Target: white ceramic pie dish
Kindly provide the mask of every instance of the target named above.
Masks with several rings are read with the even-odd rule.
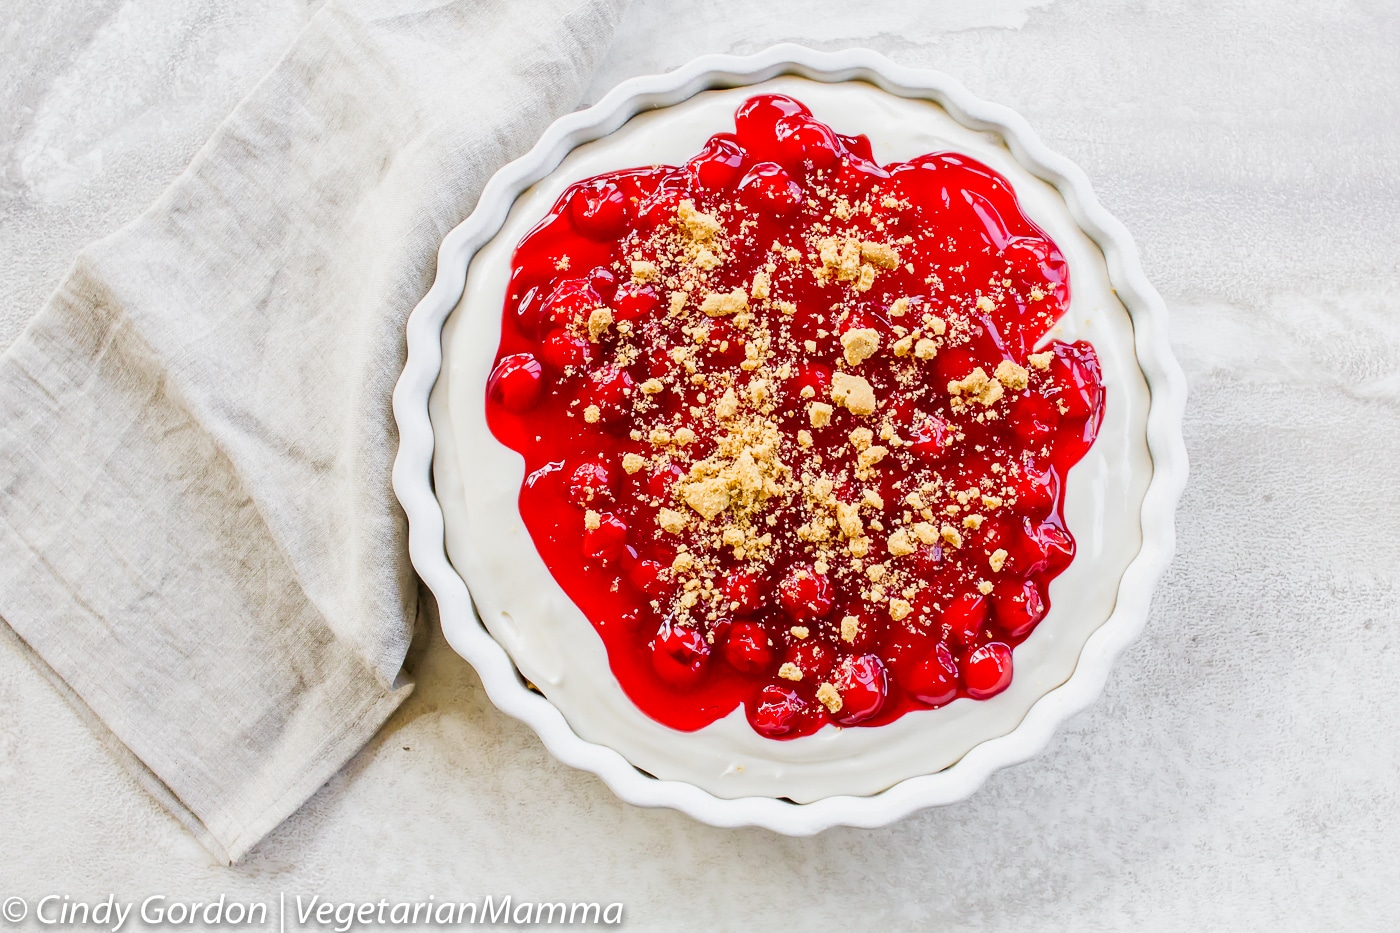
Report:
[[[669,75],[635,79],[620,86],[594,107],[556,121],[530,153],[493,177],[472,216],[445,238],[436,283],[409,319],[409,359],[394,398],[402,440],[393,482],[410,520],[410,548],[415,565],[439,601],[446,638],[476,668],[496,705],[531,724],[559,759],[599,774],[621,797],[637,804],[673,806],[715,825],[757,824],[788,833],[810,833],[832,825],[879,825],[919,808],[963,799],[997,767],[1023,760],[1042,747],[1055,726],[1097,696],[1114,656],[1142,628],[1152,587],[1169,560],[1173,542],[1173,512],[1186,472],[1180,430],[1185,387],[1166,340],[1165,311],[1140,270],[1127,233],[1097,205],[1080,171],[1047,151],[1014,113],[977,100],[945,76],[898,67],[865,50],[828,54],[785,45],[748,58],[703,58]],[[546,686],[569,714],[524,686],[516,664],[537,682],[558,686],[537,650],[522,644],[519,625],[504,624],[507,609],[555,619],[573,607],[536,599],[552,582],[535,554],[543,580],[515,572],[533,553],[472,547],[469,513],[497,528],[509,515],[490,516],[480,476],[461,476],[459,447],[468,442],[474,459],[490,444],[458,414],[447,416],[446,396],[481,397],[472,377],[450,367],[434,394],[432,419],[427,399],[442,368],[443,324],[461,303],[446,337],[450,343],[462,320],[472,321],[488,365],[499,330],[499,302],[483,272],[474,271],[464,300],[467,267],[481,249],[485,270],[506,260],[532,210],[543,211],[569,180],[627,164],[681,160],[721,124],[650,159],[606,150],[627,133],[613,133],[641,111],[659,107],[694,110],[696,103],[675,106],[710,88],[754,85],[785,73],[821,82],[865,81],[884,89],[901,121],[920,117],[905,98],[936,103],[949,126],[973,138],[994,133],[1003,158],[1025,174],[1027,187],[1048,181],[1104,271],[1100,304],[1118,294],[1123,327],[1097,336],[1087,310],[1076,323],[1073,301],[1064,337],[1121,344],[1129,374],[1144,386],[1139,403],[1123,404],[1134,393],[1119,390],[1123,443],[1144,449],[1135,460],[1099,441],[1100,466],[1076,467],[1081,485],[1112,483],[1116,472],[1136,475],[1109,504],[1122,527],[1124,506],[1140,504],[1130,536],[1104,532],[1103,497],[1070,488],[1069,519],[1083,552],[1105,556],[1076,561],[1054,592],[1040,651],[1035,636],[1019,649],[1014,689],[989,702],[960,701],[943,710],[903,718],[887,739],[874,736],[892,726],[780,743],[760,739],[750,749],[736,730],[719,747],[701,742],[701,758],[719,771],[684,767],[687,747],[624,715],[609,729],[581,716],[577,699]],[[814,96],[840,102],[842,87],[810,86],[806,95],[789,81],[786,87],[763,88],[796,94],[825,116]],[[478,605],[517,662],[483,629],[455,563],[477,586]],[[608,674],[598,643],[590,674],[572,680],[598,686],[606,699]],[[889,753],[933,734],[943,758]],[[521,478],[498,465],[487,472],[505,480],[494,501],[509,501]],[[435,420],[439,428],[438,497],[431,483]],[[1028,211],[1059,243],[1071,234],[1053,229],[1027,205]],[[1074,567],[1094,573],[1111,564],[1111,574],[1073,580]],[[765,770],[762,746],[786,750]],[[906,158],[918,152],[883,152],[875,136],[877,159]],[[970,152],[995,166],[996,152]],[[743,94],[715,105],[731,111]],[[443,505],[455,517],[444,534]],[[640,768],[685,780],[657,780]],[[447,375],[467,388],[451,393]],[[842,132],[869,132],[870,126],[847,126]]]

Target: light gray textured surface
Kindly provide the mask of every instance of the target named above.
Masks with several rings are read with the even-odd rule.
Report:
[[[221,868],[129,780],[60,698],[7,642],[0,656],[0,895],[177,896],[479,897],[623,901],[633,929],[796,928],[841,918],[854,929],[1392,929],[1399,923],[1400,745],[1392,722],[1400,697],[1400,499],[1400,68],[1400,7],[1377,1],[1298,6],[1279,3],[897,2],[884,5],[717,0],[706,5],[643,2],[629,13],[592,96],[628,75],[671,67],[703,51],[750,51],[782,39],[831,48],[859,44],[957,75],[975,92],[1020,110],[1052,146],[1082,164],[1106,205],[1136,234],[1147,270],[1172,307],[1175,345],[1192,385],[1186,432],[1194,473],[1179,515],[1179,557],[1161,590],[1145,637],[1123,657],[1102,701],[1063,730],[1043,756],[994,778],[973,800],[874,832],[838,830],[807,841],[711,829],[674,814],[621,805],[597,780],[555,764],[528,730],[494,711],[467,667],[436,637],[417,661],[418,691],[353,763],[236,869]],[[174,177],[225,113],[277,57],[311,10],[292,0],[229,4],[159,0],[11,1],[0,56],[0,293],[38,306],[82,244],[133,217]],[[0,319],[0,345],[9,343],[23,320]]]

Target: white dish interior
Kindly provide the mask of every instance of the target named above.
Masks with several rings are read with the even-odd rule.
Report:
[[[859,82],[829,84],[782,76],[760,85],[701,93],[677,105],[639,114],[609,135],[574,149],[552,173],[517,197],[502,228],[471,259],[464,294],[442,329],[443,369],[429,402],[436,447],[432,469],[444,519],[447,555],[467,583],[483,622],[525,677],[540,688],[580,738],[614,749],[631,763],[656,777],[690,783],[720,798],[781,797],[803,803],[838,795],[873,795],[905,779],[946,769],[978,744],[1014,731],[1034,703],[1071,677],[1086,642],[1113,612],[1121,578],[1142,544],[1142,505],[1154,467],[1147,448],[1148,389],[1134,351],[1133,321],[1114,293],[1103,252],[1076,223],[1059,192],[1017,161],[998,134],[969,129],[931,101],[898,97]],[[880,728],[825,728],[814,735],[790,741],[767,740],[753,732],[739,711],[694,733],[676,732],[653,721],[630,702],[611,673],[602,641],[554,580],[535,549],[516,508],[524,460],[493,438],[485,423],[484,388],[498,343],[510,255],[516,244],[573,181],[615,169],[687,160],[713,132],[732,130],[732,112],[747,96],[768,92],[791,93],[841,133],[869,135],[877,160],[886,163],[951,148],[981,160],[1011,180],[1024,211],[1055,240],[1069,262],[1072,296],[1069,311],[1051,336],[1092,342],[1103,365],[1107,402],[1100,438],[1069,476],[1065,515],[1079,547],[1074,563],[1050,585],[1051,612],[1015,653],[1015,676],[1008,690],[986,702],[961,699],[942,709],[914,712]]]

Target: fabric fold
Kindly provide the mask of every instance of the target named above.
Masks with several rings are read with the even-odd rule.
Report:
[[[330,0],[274,69],[229,116],[180,178],[137,221],[82,251],[60,287],[0,361],[0,615],[81,710],[129,751],[137,777],[220,857],[235,861],[310,795],[371,737],[412,689],[401,670],[417,610],[417,585],[407,556],[405,524],[388,482],[396,444],[389,397],[402,365],[404,319],[431,283],[440,237],[467,215],[492,172],[527,149],[549,121],[575,105],[612,36],[623,0],[482,3]]]

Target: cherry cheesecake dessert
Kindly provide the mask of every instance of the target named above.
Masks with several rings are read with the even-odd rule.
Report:
[[[1073,282],[1059,246],[1023,212],[1008,179],[968,154],[947,150],[880,165],[866,136],[837,133],[793,96],[759,93],[738,106],[731,131],[714,134],[688,162],[611,171],[572,183],[513,251],[498,344],[482,400],[491,434],[525,460],[518,513],[551,576],[594,627],[620,689],[647,716],[671,730],[696,731],[740,709],[750,729],[769,740],[793,740],[823,728],[880,728],[914,711],[995,697],[1016,679],[1014,651],[1047,615],[1050,583],[1074,560],[1075,542],[1063,515],[1067,473],[1094,444],[1107,401],[1094,347],[1046,337],[1068,308]]]
[[[632,117],[615,130],[573,148],[551,172],[515,196],[497,232],[471,256],[461,300],[442,328],[443,367],[430,399],[435,493],[443,509],[445,547],[490,635],[581,739],[662,780],[684,782],[720,798],[775,797],[801,802],[872,793],[949,767],[983,743],[1013,731],[1037,702],[1067,680],[1117,602],[1120,579],[1142,544],[1141,505],[1153,472],[1145,428],[1150,399],[1136,353],[1132,320],[1115,295],[1106,257],[1054,187],[1025,168],[999,134],[971,127],[932,101],[894,96],[866,83],[779,77],[752,87],[706,91]]]

